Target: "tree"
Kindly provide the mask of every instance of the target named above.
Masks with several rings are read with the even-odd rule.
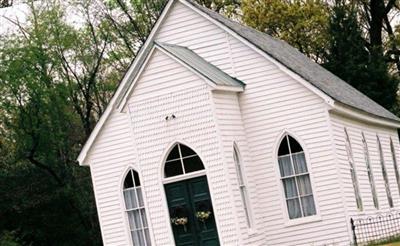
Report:
[[[105,103],[98,102],[101,93],[108,92],[97,81],[107,75],[107,69],[101,66],[105,61],[104,50],[108,39],[95,41],[101,35],[88,24],[81,29],[74,29],[63,21],[63,8],[53,3],[37,8],[32,3],[30,22],[26,27],[19,25],[20,34],[2,39],[0,49],[0,89],[2,93],[0,97],[0,122],[1,156],[5,156],[1,161],[1,192],[2,202],[0,212],[0,229],[12,231],[23,241],[40,245],[51,245],[55,242],[60,245],[80,244],[97,245],[101,242],[88,170],[78,166],[75,159],[82,144],[88,136]]]
[[[142,46],[162,11],[168,0],[155,0],[151,1],[143,0],[131,0],[127,1],[119,0],[108,0],[99,6],[104,17],[102,18],[104,25],[109,27],[108,31],[121,41],[119,46],[127,49],[125,53],[135,57],[138,50]],[[196,0],[196,2],[206,7],[227,15],[230,16],[236,15],[240,5],[240,0]]]
[[[395,104],[398,81],[397,77],[389,73],[388,69],[389,65],[382,52],[383,46],[382,40],[378,42],[377,40],[373,41],[376,37],[368,39],[372,34],[370,29],[367,36],[363,31],[361,24],[359,21],[357,5],[348,4],[344,1],[336,1],[331,16],[329,26],[329,50],[326,57],[324,66],[329,70],[383,106],[388,109],[392,109]]]
[[[262,32],[265,32],[273,36],[284,40],[315,61],[321,62],[326,52],[325,48],[329,39],[327,32],[330,12],[328,4],[320,0],[287,0],[283,1],[279,0],[243,0],[242,4],[243,18],[244,23]]]
[[[0,37],[0,120],[0,196],[3,200],[0,204],[0,230],[2,243],[36,245],[72,245],[100,245],[101,241],[89,170],[78,166],[76,158],[81,148],[106,106],[123,74],[145,40],[159,14],[165,1],[123,1],[113,0],[104,5],[96,4],[92,1],[78,1],[61,5],[57,1],[29,2],[30,12],[28,23],[24,24],[14,21],[18,32],[12,35]],[[80,17],[83,24],[76,26],[69,24],[66,14],[72,8]]]
[[[12,6],[13,2],[13,0],[0,0],[0,8],[8,7]]]

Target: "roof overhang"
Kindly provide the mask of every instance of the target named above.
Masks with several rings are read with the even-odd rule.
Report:
[[[135,86],[136,82],[150,58],[155,49],[158,49],[189,69],[202,78],[209,85],[211,90],[235,92],[243,92],[245,85],[238,80],[238,85],[233,86],[231,85],[225,85],[218,83],[220,81],[213,81],[207,74],[203,73],[175,55],[168,51],[160,45],[155,44],[154,41],[155,35],[165,19],[174,3],[179,0],[169,0],[153,28],[146,41],[121,81],[116,91],[96,125],[83,147],[77,159],[80,165],[85,166],[90,165],[86,161],[89,152],[96,139],[108,118],[113,110],[123,111],[130,94]]]
[[[121,106],[126,104],[127,95],[134,86],[133,80],[138,77],[137,72],[133,70],[142,64],[143,61],[149,57],[149,50],[154,48],[153,45],[154,37],[174,3],[178,1],[185,5],[207,19],[250,47],[261,55],[266,58],[294,79],[323,99],[328,106],[330,110],[339,114],[356,119],[366,121],[375,124],[396,128],[400,128],[400,122],[373,115],[357,109],[338,102],[334,99],[318,88],[312,85],[303,78],[289,69],[274,58],[267,54],[258,47],[247,40],[229,28],[206,14],[184,0],[169,0],[164,9],[161,15],[154,26],[147,40],[139,52],[137,56],[125,75],[108,105],[82,149],[77,159],[80,165],[88,165],[86,161],[88,153],[109,116],[115,108],[122,110]],[[228,86],[213,85],[212,90],[222,90],[238,92],[243,91],[243,88]]]
[[[145,58],[150,46],[153,42],[155,35],[169,12],[176,0],[169,0],[149,35],[146,41],[141,48],[139,52],[131,65],[121,81],[116,91],[96,125],[89,137],[85,143],[77,159],[80,165],[84,166],[88,166],[90,164],[86,162],[87,156],[89,151],[96,139],[102,128],[112,111],[113,111],[118,100],[125,91],[125,89],[129,84],[134,74],[134,68]]]
[[[331,108],[330,109],[331,112],[356,120],[370,123],[371,124],[378,125],[386,127],[395,128],[400,128],[400,122],[394,120],[381,117],[362,111],[353,107],[348,106],[342,103],[335,101]]]
[[[153,45],[144,62],[141,66],[142,66],[139,71],[134,78],[131,78],[133,81],[127,90],[124,94],[116,104],[116,107],[119,112],[124,112],[125,107],[135,87],[140,76],[150,59],[155,50],[158,50],[189,70],[195,74],[199,77],[204,80],[205,83],[209,86],[210,90],[224,91],[235,92],[243,92],[244,90],[245,84],[241,82],[234,86],[221,84],[216,80],[211,78],[208,75],[187,62],[168,50],[164,48],[164,45],[161,45],[153,41]],[[210,67],[214,65],[209,64]],[[203,59],[198,57],[197,59]]]

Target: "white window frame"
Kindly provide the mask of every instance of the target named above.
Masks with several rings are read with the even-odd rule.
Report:
[[[377,209],[379,209],[379,202],[376,189],[375,181],[371,164],[369,152],[368,148],[368,144],[366,141],[365,135],[364,132],[361,132],[363,147],[365,161],[368,175],[371,191],[372,196],[373,200],[374,207]]]
[[[139,182],[141,179],[139,172],[132,168],[129,168],[123,177],[122,182],[122,197],[124,209],[124,213],[127,223],[130,241],[132,245],[134,245],[134,241],[132,237],[132,231],[141,231],[145,244],[142,246],[151,246],[152,242],[150,226],[146,207],[145,198],[143,187],[141,184],[137,186],[135,182],[134,176],[134,172],[136,172],[138,176]],[[137,192],[135,192],[135,196],[137,207],[135,208],[128,209],[126,205],[125,191],[135,189],[135,191],[139,189],[141,190],[143,206],[139,206],[139,200]],[[135,229],[131,228],[130,224],[129,213],[132,211],[138,211],[140,223],[141,228]],[[128,175],[132,175],[131,176],[133,183],[133,187],[125,188],[124,183]],[[142,216],[142,212],[145,216],[147,226],[144,225],[144,220]],[[149,231],[148,232],[148,238],[146,237],[145,230]]]
[[[206,168],[204,164],[203,160],[199,154],[194,149],[183,143],[179,142],[178,142],[173,145],[172,146],[167,153],[166,158],[168,157],[168,156],[175,147],[178,146],[179,154],[179,158],[174,159],[170,160],[165,159],[163,162],[162,171],[162,183],[164,184],[176,182],[192,178],[203,176],[207,174],[206,172]],[[197,155],[200,159],[202,163],[203,167],[203,169],[197,171],[186,173],[184,165],[183,160],[187,158],[193,157]],[[177,161],[175,160],[180,160],[182,168],[183,173],[181,174],[169,177],[165,177],[165,168],[168,163],[168,162]],[[180,146],[183,145],[195,152],[196,154],[194,155],[182,157],[181,149]]]
[[[389,207],[392,208],[394,207],[393,200],[391,193],[389,181],[385,164],[384,156],[382,147],[380,139],[378,135],[376,135],[377,139],[378,150],[380,158],[380,162],[381,166],[382,174],[384,180],[386,195],[387,195],[388,203]]]
[[[356,203],[357,208],[359,211],[363,211],[363,204],[359,186],[359,184],[356,169],[350,138],[346,127],[344,128],[345,138],[345,146],[348,158],[349,164],[350,173],[352,181]]]
[[[400,195],[400,177],[398,165],[397,160],[396,153],[395,149],[394,144],[391,137],[390,138],[390,144],[392,157],[393,161],[394,169],[395,174],[398,188],[399,193]]]
[[[234,143],[233,148],[233,158],[235,165],[239,189],[241,196],[242,203],[245,214],[247,226],[250,230],[253,226],[253,222],[252,211],[249,199],[248,191],[247,186],[247,179],[245,173],[242,159],[236,143]]]
[[[275,153],[276,163],[275,168],[279,182],[279,186],[281,191],[282,197],[282,208],[285,212],[286,217],[285,226],[293,226],[301,224],[319,221],[321,220],[320,213],[317,201],[317,196],[315,192],[315,188],[313,182],[311,165],[309,165],[309,158],[305,150],[304,144],[297,140],[299,139],[289,132],[285,131],[278,140],[275,145],[276,149]],[[307,167],[308,172],[304,173],[291,175],[290,177],[306,175],[306,173],[309,177],[311,189],[311,193],[313,197],[313,199],[315,210],[315,215],[303,216],[302,206],[300,202],[302,217],[290,219],[289,212],[287,205],[287,198],[285,194],[285,188],[282,180],[289,177],[284,177],[282,178],[279,165],[279,149],[284,139],[289,137],[289,136],[293,138],[302,148],[302,152],[297,153],[304,153],[304,156]],[[288,138],[288,146],[290,154],[288,155],[292,156],[290,148],[290,144]],[[297,186],[297,193],[300,194],[298,188]],[[293,160],[291,157],[291,162],[293,166]]]

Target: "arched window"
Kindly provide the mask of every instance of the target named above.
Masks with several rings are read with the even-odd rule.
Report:
[[[233,155],[235,163],[237,176],[240,191],[243,205],[246,217],[247,226],[251,228],[251,223],[249,203],[248,195],[246,186],[245,181],[243,175],[243,167],[240,156],[236,147],[236,145],[233,149]]]
[[[380,157],[380,161],[381,165],[382,173],[384,180],[385,184],[385,188],[388,200],[388,203],[390,207],[393,207],[393,200],[391,194],[388,177],[386,168],[384,160],[383,152],[379,136],[377,134],[377,143]]]
[[[314,215],[316,214],[315,204],[311,184],[310,177],[303,149],[297,141],[289,135],[285,135],[281,142],[278,153],[278,159],[281,178],[283,184],[288,212],[289,218],[292,219]]]
[[[149,234],[149,230],[145,210],[142,190],[138,173],[133,170],[129,170],[125,178],[124,183],[124,187],[123,191],[125,203],[126,212],[127,212],[130,229],[133,245],[139,245],[150,246],[151,242]]]
[[[363,210],[363,206],[359,188],[359,185],[356,172],[355,167],[354,159],[351,144],[350,139],[346,128],[344,128],[346,144],[346,150],[349,162],[350,170],[352,181],[353,186],[355,194],[357,208],[361,211]]]
[[[396,154],[394,146],[392,139],[391,137],[390,139],[390,144],[392,156],[394,168],[396,179],[398,187],[398,190],[400,194],[400,177],[398,167],[397,161]]]
[[[170,152],[165,163],[164,172],[164,177],[166,178],[175,176],[182,175],[193,172],[203,170],[204,168],[203,164],[200,158],[193,150],[186,146],[178,143],[174,147]]]
[[[366,141],[364,133],[362,131],[361,135],[362,135],[363,148],[364,152],[364,156],[366,164],[367,170],[368,175],[373,199],[374,207],[377,209],[379,209],[379,205],[378,200],[375,183],[374,178],[373,171],[371,167],[370,158],[369,156],[368,145]]]

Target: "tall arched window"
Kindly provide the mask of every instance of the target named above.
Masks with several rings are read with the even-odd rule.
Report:
[[[233,151],[233,157],[235,162],[237,177],[240,191],[243,205],[246,217],[247,226],[251,228],[251,223],[249,201],[247,190],[243,174],[243,167],[239,153],[236,147],[237,146],[234,146]]]
[[[361,135],[362,135],[363,148],[364,152],[364,156],[366,164],[367,170],[368,175],[373,199],[374,207],[377,209],[379,209],[379,204],[376,190],[374,178],[373,171],[371,167],[370,158],[369,156],[368,145],[366,141],[364,133],[362,131]]]
[[[142,190],[138,173],[133,170],[129,170],[125,178],[124,183],[124,187],[123,191],[125,203],[125,207],[128,217],[129,224],[133,245],[139,245],[150,246],[151,242],[149,233],[149,229],[147,221],[146,216],[143,198]]]
[[[393,207],[393,201],[390,189],[388,177],[386,168],[384,160],[383,152],[380,139],[378,135],[377,136],[377,143],[380,157],[380,161],[381,165],[382,173],[384,180],[385,184],[385,188],[388,200],[388,203],[390,207]]]
[[[289,218],[292,219],[314,215],[316,214],[316,211],[313,193],[311,185],[310,177],[303,149],[297,141],[289,135],[285,135],[280,144],[278,154],[279,168],[284,189]]]
[[[178,143],[174,147],[170,152],[165,163],[164,172],[164,177],[166,178],[175,176],[182,175],[193,172],[203,170],[204,168],[203,164],[200,158],[193,150],[186,146]]]
[[[363,206],[361,197],[360,192],[358,180],[356,172],[355,167],[354,159],[351,144],[350,139],[346,128],[344,128],[346,144],[346,150],[349,162],[350,170],[351,177],[355,195],[357,208],[361,211],[363,210]]]
[[[398,187],[398,190],[400,194],[400,177],[398,167],[397,161],[396,154],[394,146],[392,139],[391,137],[390,139],[390,143],[391,151],[393,162],[395,174]]]

